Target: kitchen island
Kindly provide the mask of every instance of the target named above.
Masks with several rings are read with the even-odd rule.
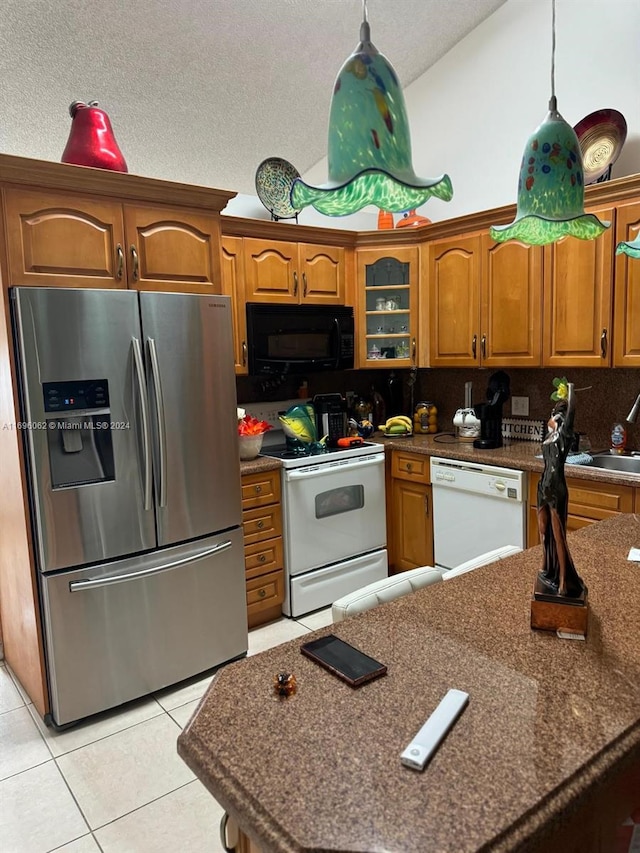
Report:
[[[571,533],[568,540],[576,566],[589,587],[590,616],[587,640],[566,640],[529,628],[531,593],[542,554],[539,546],[492,565],[433,586],[306,636],[305,641],[332,632],[388,665],[388,675],[354,691],[301,655],[299,639],[221,669],[178,741],[178,751],[258,851],[276,851],[541,851],[569,853],[604,850],[617,825],[640,803],[640,566],[627,560],[630,546],[640,546],[640,520],[634,515],[620,515]],[[400,766],[399,755],[446,692],[452,686],[470,693],[470,704],[423,774]],[[298,693],[285,700],[273,695],[273,678],[282,671],[296,674]]]

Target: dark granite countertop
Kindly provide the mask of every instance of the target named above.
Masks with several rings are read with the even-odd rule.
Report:
[[[539,473],[544,469],[543,461],[535,456],[541,452],[539,442],[515,441],[508,441],[500,448],[489,450],[479,450],[474,448],[472,442],[462,442],[449,435],[430,436],[426,435],[415,435],[408,438],[398,438],[394,439],[374,436],[371,440],[383,445],[387,451],[403,449],[409,451],[422,454],[500,466]],[[640,488],[640,477],[582,465],[567,464],[565,468],[565,476],[595,482],[632,486]],[[281,466],[279,460],[259,456],[257,459],[241,463],[241,474],[270,470]]]
[[[551,851],[587,849],[557,843],[564,826],[602,819],[601,793],[640,763],[640,565],[626,560],[630,546],[640,546],[640,518],[623,514],[568,534],[574,562],[589,588],[589,626],[586,641],[566,640],[530,628],[530,597],[541,558],[540,546],[381,606],[305,636],[305,640],[333,632],[389,666],[387,675],[355,691],[301,655],[298,639],[221,669],[178,741],[178,752],[241,828],[265,851],[394,851]],[[469,692],[471,702],[424,773],[401,767],[399,754],[451,686]],[[294,697],[279,700],[271,691],[275,674],[284,671],[296,673],[299,689]],[[634,805],[610,795],[605,813],[621,821]]]

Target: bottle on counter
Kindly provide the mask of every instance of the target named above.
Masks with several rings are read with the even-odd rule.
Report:
[[[625,450],[627,437],[626,433],[626,429],[624,425],[620,423],[616,423],[612,426],[611,435],[610,452],[614,454],[623,454]]]
[[[437,408],[433,402],[429,401],[423,401],[416,404],[413,418],[414,428],[414,433],[419,434],[433,434],[438,431]]]

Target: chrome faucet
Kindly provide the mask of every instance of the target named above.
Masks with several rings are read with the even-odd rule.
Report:
[[[640,409],[640,393],[639,393],[626,419],[627,423],[635,423],[639,413]]]

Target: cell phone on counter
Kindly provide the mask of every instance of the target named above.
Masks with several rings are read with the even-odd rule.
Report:
[[[386,674],[387,666],[367,655],[355,647],[332,634],[301,645],[301,653],[315,662],[351,686],[356,687]]]

